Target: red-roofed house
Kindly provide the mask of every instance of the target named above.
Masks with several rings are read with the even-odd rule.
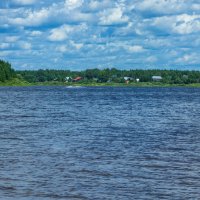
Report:
[[[78,81],[82,80],[82,77],[77,77],[73,79],[74,82],[78,82]]]

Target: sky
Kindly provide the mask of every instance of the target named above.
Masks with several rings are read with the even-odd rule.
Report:
[[[48,69],[59,69],[82,70],[89,68],[97,68],[101,69],[106,68],[133,69],[151,69],[155,68],[164,69],[179,69],[200,70],[200,0],[89,0],[0,0],[0,58],[10,62],[14,68],[18,70]]]

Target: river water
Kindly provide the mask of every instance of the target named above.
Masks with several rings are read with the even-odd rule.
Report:
[[[200,89],[190,88],[130,88],[94,87],[78,88],[56,87],[0,87],[0,199],[9,200],[19,199],[25,200],[70,199],[82,200],[98,199],[106,200],[159,199],[200,199]]]

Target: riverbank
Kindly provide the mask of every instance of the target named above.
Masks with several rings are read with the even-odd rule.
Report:
[[[48,82],[44,82],[30,83],[24,80],[23,80],[15,78],[13,79],[8,81],[2,82],[0,82],[0,86],[84,86],[99,87],[103,86],[118,87],[200,87],[200,83],[186,84],[167,84],[159,82],[150,82],[128,83],[130,84],[122,83],[112,83],[114,82],[106,83],[97,83],[93,82],[89,83],[69,83],[53,81]]]

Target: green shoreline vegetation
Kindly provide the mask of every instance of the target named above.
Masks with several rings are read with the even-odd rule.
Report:
[[[182,84],[174,84],[156,83],[149,82],[131,83],[128,84],[124,83],[73,83],[55,82],[56,81],[48,82],[44,82],[30,83],[26,81],[19,79],[15,78],[12,80],[7,81],[3,82],[0,82],[0,86],[25,86],[23,87],[30,86],[75,86],[94,87],[199,87],[200,89],[200,83]]]
[[[95,86],[105,86],[128,87],[200,87],[200,71],[196,71],[166,70],[138,70],[119,70],[114,68],[110,69],[89,69],[82,71],[58,70],[32,70],[15,71],[7,61],[0,60],[0,86]]]

